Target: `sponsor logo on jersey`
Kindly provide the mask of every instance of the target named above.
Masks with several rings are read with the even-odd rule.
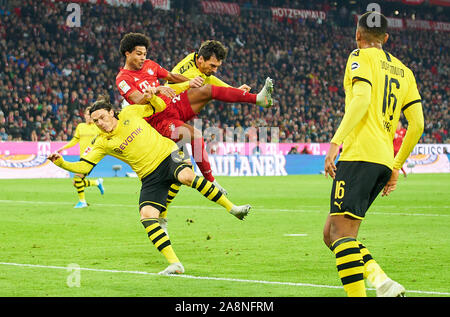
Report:
[[[126,82],[127,81],[123,80],[119,83],[118,87],[122,90],[123,93],[127,93],[131,88]]]
[[[135,138],[142,132],[142,128],[140,127],[135,130],[128,136],[127,136],[119,147],[120,150],[123,151],[124,151],[129,144],[134,141]],[[114,151],[116,151],[117,152],[115,148]],[[119,151],[118,153],[120,153]]]
[[[88,154],[92,149],[91,147],[87,147],[83,153],[82,156],[84,156]]]

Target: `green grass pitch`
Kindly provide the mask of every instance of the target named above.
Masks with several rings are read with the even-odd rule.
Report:
[[[345,296],[336,272],[334,255],[322,243],[322,230],[328,211],[331,180],[319,175],[278,177],[224,177],[217,179],[229,192],[229,198],[236,204],[250,203],[253,207],[251,213],[244,221],[240,221],[190,188],[184,186],[169,209],[169,233],[172,244],[186,271],[183,276],[159,276],[155,274],[166,267],[166,262],[149,241],[139,218],[137,204],[140,186],[139,180],[130,178],[106,178],[104,184],[106,192],[102,197],[96,187],[86,189],[86,197],[90,207],[83,209],[73,209],[77,197],[70,179],[0,180],[0,297],[42,296],[83,297],[139,297],[143,296],[160,297],[197,296],[220,297],[326,297]],[[368,212],[360,230],[359,237],[389,276],[405,286],[408,296],[450,296],[450,203],[450,174],[400,176],[397,190],[388,197],[379,196]],[[67,269],[72,263],[80,267],[79,279],[74,281],[74,272]],[[368,295],[375,296],[375,291],[369,288]]]

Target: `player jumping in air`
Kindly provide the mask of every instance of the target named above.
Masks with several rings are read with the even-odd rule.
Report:
[[[186,89],[208,84],[212,85],[212,93],[214,98],[227,102],[239,102],[252,103],[267,108],[273,105],[271,95],[273,88],[272,80],[268,78],[262,90],[257,94],[248,93],[249,88],[246,84],[238,88],[233,88],[214,77],[212,75],[226,55],[226,51],[220,44],[213,47],[205,47],[204,51],[206,55],[197,60],[199,67],[204,62],[207,67],[204,74],[194,77],[190,81],[185,77],[185,82],[174,86],[175,90],[169,87],[161,86],[158,79],[162,79],[172,84],[182,82],[183,75],[176,72],[169,72],[153,61],[145,58],[150,45],[150,40],[145,35],[138,33],[129,33],[124,36],[120,44],[120,52],[125,58],[125,66],[121,69],[116,78],[116,84],[120,93],[129,104],[142,103],[143,95],[146,89],[154,87],[156,92],[168,105],[166,110],[146,119],[155,129],[163,135],[177,142],[181,139],[189,138],[192,146],[194,159],[204,177],[212,182],[226,194],[226,192],[213,177],[201,131],[196,130],[185,122],[195,117],[205,107],[205,103],[186,103]],[[175,183],[172,193],[174,197],[178,189]],[[175,80],[173,76],[181,76]],[[207,55],[211,55],[207,61]]]
[[[421,100],[412,71],[390,53],[383,50],[382,46],[388,39],[386,17],[376,12],[367,12],[360,17],[356,31],[356,40],[358,48],[350,54],[345,70],[344,85],[346,95],[345,104],[345,114],[330,144],[330,148],[325,159],[325,175],[330,175],[333,179],[330,203],[330,213],[326,221],[323,232],[324,242],[335,255],[338,273],[344,288],[348,296],[366,296],[365,278],[376,288],[377,297],[391,297],[402,296],[406,290],[403,286],[389,278],[374,259],[369,251],[357,238],[359,228],[367,210],[382,190],[384,196],[395,190],[400,169],[418,141],[423,130],[424,123]],[[394,160],[393,140],[401,110],[408,121],[408,128],[403,144]],[[337,164],[334,163],[339,152],[339,147],[343,142],[343,150]]]

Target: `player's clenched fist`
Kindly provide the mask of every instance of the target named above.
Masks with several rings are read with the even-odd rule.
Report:
[[[53,162],[53,163],[57,160],[61,158],[61,155],[58,153],[54,153],[50,154],[47,158],[49,160]]]

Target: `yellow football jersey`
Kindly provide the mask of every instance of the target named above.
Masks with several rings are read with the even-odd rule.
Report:
[[[155,170],[163,160],[178,148],[174,141],[161,135],[142,118],[155,114],[155,108],[150,105],[139,105],[135,104],[126,107],[120,112],[117,126],[111,133],[100,132],[95,141],[90,151],[82,157],[82,161],[87,162],[94,166],[106,155],[111,155],[121,160],[129,165],[138,176],[141,179]]]
[[[393,140],[401,112],[410,106],[421,101],[421,97],[418,91],[413,72],[399,60],[389,53],[381,49],[375,48],[355,49],[350,55],[347,62],[343,84],[346,93],[345,102],[346,108],[352,100],[352,86],[357,81],[363,81],[371,84],[371,99],[367,112],[362,119],[344,140],[343,149],[339,160],[346,161],[366,161],[385,165],[392,169],[394,157],[393,150]]]
[[[192,53],[188,55],[173,68],[171,72],[176,74],[180,74],[190,79],[200,76],[204,79],[204,84],[209,84],[217,86],[226,87],[231,87],[229,85],[213,75],[207,76],[201,72],[198,68],[196,64],[197,53]],[[176,91],[176,94],[180,94],[182,92],[189,89],[189,82],[183,82],[185,83],[169,84],[166,85],[170,87]]]
[[[100,132],[97,126],[93,123],[89,124],[85,123],[79,123],[76,128],[75,133],[71,141],[64,146],[63,149],[69,148],[79,143],[80,155],[83,155],[86,151],[86,150],[94,139]]]

